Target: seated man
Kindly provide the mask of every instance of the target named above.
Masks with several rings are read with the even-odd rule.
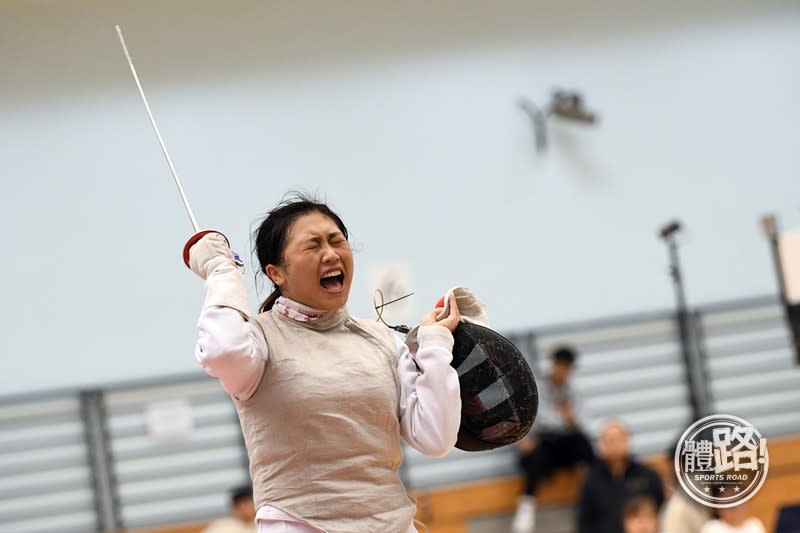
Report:
[[[230,516],[213,521],[203,533],[256,533],[255,519],[256,515],[254,503],[252,486],[248,485],[235,488],[231,492],[231,512]]]
[[[652,499],[659,510],[664,502],[664,495],[662,482],[658,473],[633,459],[630,454],[628,431],[621,422],[613,421],[602,427],[598,441],[598,453],[601,459],[596,461],[585,480],[579,497],[578,520],[578,533],[623,533],[622,511],[624,503],[637,496],[645,496]]]
[[[520,441],[517,446],[520,454],[520,463],[527,479],[524,494],[520,496],[512,527],[513,533],[530,533],[534,531],[535,515],[534,495],[540,482],[551,474],[558,468],[568,468],[582,462],[592,462],[594,455],[591,444],[583,429],[584,425],[577,398],[569,382],[570,375],[574,367],[576,356],[573,349],[566,347],[560,347],[553,352],[551,373],[538,383],[539,399],[538,414],[530,434]]]

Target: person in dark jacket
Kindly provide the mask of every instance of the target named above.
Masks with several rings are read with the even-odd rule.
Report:
[[[628,431],[621,422],[613,421],[604,426],[600,433],[598,441],[598,453],[601,460],[595,462],[584,481],[579,500],[578,517],[578,533],[623,533],[622,510],[627,501],[638,496],[645,496],[651,498],[659,510],[664,502],[663,486],[659,475],[653,470],[631,458]]]

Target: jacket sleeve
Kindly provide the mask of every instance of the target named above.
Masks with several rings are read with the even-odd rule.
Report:
[[[663,481],[660,475],[654,470],[648,468],[652,477],[652,496],[654,499],[658,509],[661,510],[665,502],[664,486]]]
[[[593,496],[591,488],[591,472],[583,482],[580,493],[578,503],[577,522],[577,533],[593,533],[594,517],[593,500]]]
[[[420,326],[418,333],[419,347],[414,357],[406,345],[398,338],[397,342],[398,358],[397,369],[400,386],[399,416],[401,437],[411,446],[425,455],[442,456],[448,453],[455,444],[460,424],[461,398],[457,372],[450,365],[452,359],[453,337],[449,330],[441,326]]]
[[[195,349],[195,356],[208,374],[218,378],[226,391],[239,400],[246,400],[252,397],[260,383],[268,356],[268,347],[262,332],[254,323],[245,319],[239,311],[230,307],[210,306],[203,309],[197,324],[198,338]]]

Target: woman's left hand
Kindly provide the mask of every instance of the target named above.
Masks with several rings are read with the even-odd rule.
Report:
[[[460,320],[460,313],[456,302],[456,298],[453,292],[451,292],[448,299],[449,307],[447,316],[443,316],[445,309],[439,308],[435,309],[424,316],[421,321],[420,325],[424,326],[429,325],[438,325],[446,327],[449,331],[453,332],[456,328]]]

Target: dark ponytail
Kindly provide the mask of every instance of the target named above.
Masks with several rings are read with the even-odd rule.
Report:
[[[265,300],[260,304],[258,312],[261,313],[270,310],[273,306],[276,300],[281,296],[280,289],[276,287]]]

